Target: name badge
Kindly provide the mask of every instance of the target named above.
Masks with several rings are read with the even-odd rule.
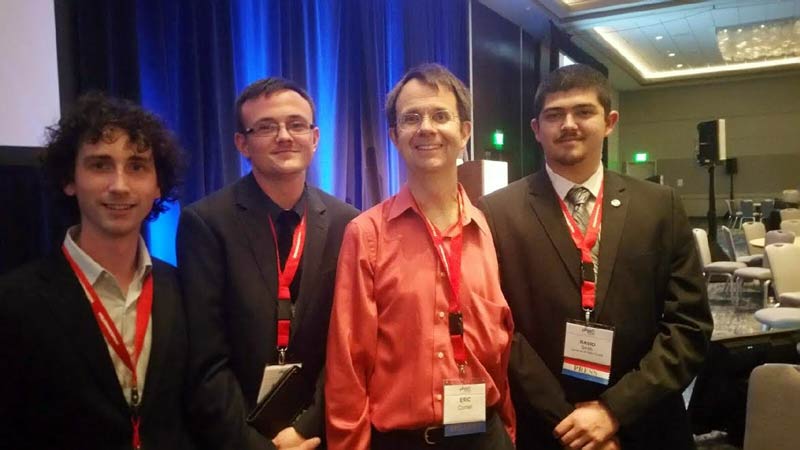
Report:
[[[613,340],[614,333],[613,329],[601,324],[569,321],[566,325],[562,374],[603,385],[609,385]]]
[[[484,382],[477,382],[469,384],[463,384],[456,382],[450,383],[445,380],[444,391],[443,416],[444,436],[453,436],[485,432],[486,410],[486,386]]]

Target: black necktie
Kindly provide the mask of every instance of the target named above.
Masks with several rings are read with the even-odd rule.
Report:
[[[292,245],[294,231],[299,222],[299,219],[294,211],[288,210],[280,212],[277,218],[276,229],[278,245],[278,249],[281,263],[281,268],[285,267],[286,262]]]

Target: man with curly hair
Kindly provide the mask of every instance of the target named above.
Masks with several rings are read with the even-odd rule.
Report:
[[[181,165],[181,150],[160,119],[130,102],[94,93],[82,96],[71,111],[50,129],[43,160],[45,174],[60,198],[80,219],[67,231],[60,253],[23,267],[0,279],[0,358],[5,366],[0,387],[0,439],[4,448],[123,449],[193,449],[183,418],[182,391],[186,372],[187,338],[182,303],[174,268],[150,256],[140,233],[142,223],[157,216],[176,195]]]

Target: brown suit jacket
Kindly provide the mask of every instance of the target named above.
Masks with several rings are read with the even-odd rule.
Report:
[[[611,379],[609,387],[561,375],[566,320],[581,319],[579,253],[571,240],[556,194],[544,169],[483,198],[478,204],[486,213],[497,248],[503,290],[512,309],[517,331],[510,364],[512,390],[518,414],[518,449],[560,448],[552,435],[552,428],[571,411],[576,402],[601,399],[622,424],[619,433],[623,449],[675,449],[694,448],[680,392],[691,382],[704,358],[713,326],[704,283],[686,215],[678,197],[669,188],[606,171],[604,179],[604,204],[598,263],[597,304],[592,320],[615,327]]]

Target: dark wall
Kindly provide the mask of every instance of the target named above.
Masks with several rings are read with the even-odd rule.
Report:
[[[136,101],[139,97],[139,76],[136,40],[136,0],[123,0],[112,2],[101,0],[54,0],[61,112],[71,105],[80,94],[92,90],[99,90]],[[74,219],[56,209],[38,166],[41,149],[0,146],[0,242],[0,275],[27,262],[58,250],[66,229]]]
[[[509,163],[509,183],[537,170],[542,163],[541,153],[529,125],[532,114],[533,97],[539,78],[540,43],[517,26],[477,1],[472,1],[472,87],[474,107],[473,132],[476,159],[500,159]],[[492,137],[495,130],[502,130],[505,140],[503,151],[496,151],[492,145]]]

